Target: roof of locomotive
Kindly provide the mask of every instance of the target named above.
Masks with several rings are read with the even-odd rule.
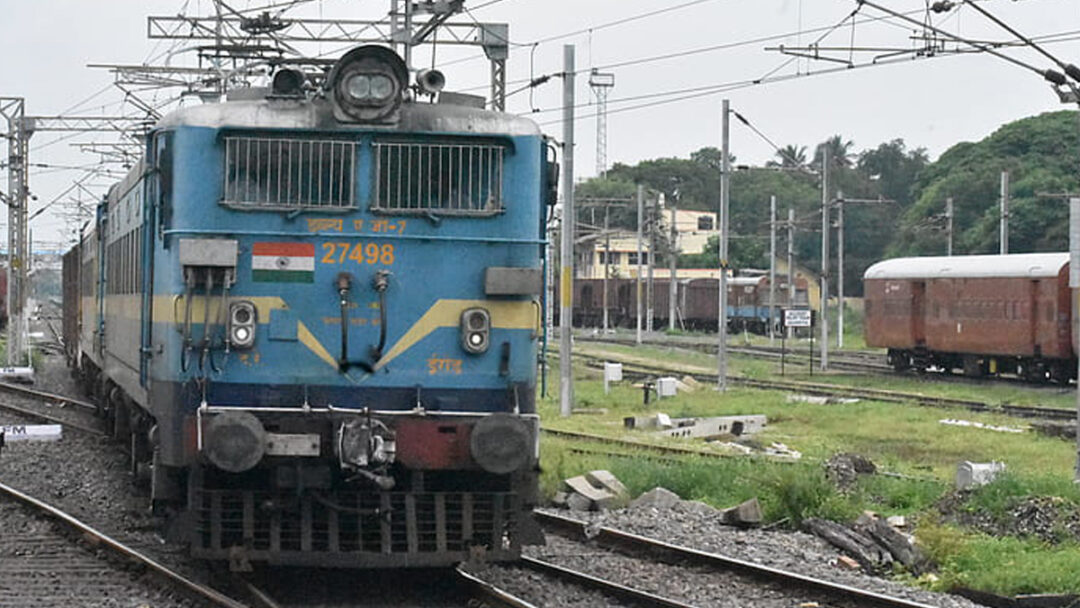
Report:
[[[955,256],[918,257],[896,258],[879,262],[869,267],[864,274],[864,279],[968,278],[1036,278],[1057,276],[1069,261],[1069,253],[1031,253],[1027,254]]]
[[[334,130],[344,131],[366,130],[402,132],[472,133],[484,135],[536,136],[541,134],[538,126],[530,120],[509,114],[456,105],[407,102],[402,105],[399,122],[391,125],[343,122],[335,120],[330,102],[318,99],[310,100],[274,99],[270,98],[205,104],[181,109],[168,114],[158,122],[156,128],[162,129],[189,126],[216,128]]]

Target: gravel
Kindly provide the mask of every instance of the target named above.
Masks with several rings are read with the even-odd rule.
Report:
[[[855,571],[842,570],[834,564],[841,553],[817,537],[800,532],[735,528],[721,524],[719,512],[701,508],[700,504],[681,502],[670,508],[634,507],[615,511],[574,513],[573,517],[587,521],[597,526],[605,526],[695,549],[720,554],[847,585],[944,608],[973,608],[980,605],[960,597],[922,590]],[[714,588],[715,595],[699,605],[720,605],[725,593],[714,585],[700,585]],[[526,551],[540,558],[549,548],[539,547]],[[646,577],[642,570],[635,576]]]
[[[30,495],[50,503],[104,533],[197,581],[209,581],[209,572],[205,566],[190,559],[184,547],[165,543],[158,533],[162,522],[149,514],[146,492],[135,489],[127,471],[127,457],[110,440],[65,428],[61,440],[49,442],[9,442],[0,453],[0,480]],[[35,385],[42,389],[77,396],[60,357],[48,357]],[[0,409],[0,424],[30,424],[35,422]],[[203,605],[198,603],[155,600],[151,605],[159,607]],[[0,399],[22,403],[26,399],[0,392]],[[165,585],[156,579],[154,584]]]

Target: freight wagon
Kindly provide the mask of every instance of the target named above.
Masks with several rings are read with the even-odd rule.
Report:
[[[767,276],[752,277],[736,277],[728,279],[728,331],[749,331],[761,334],[767,333],[769,319],[769,280]],[[714,278],[689,278],[679,280],[676,301],[677,326],[688,330],[716,331],[719,312],[719,280]],[[580,327],[598,327],[602,325],[604,308],[603,293],[603,279],[577,279],[574,283],[574,325]],[[607,301],[608,321],[610,327],[635,327],[637,303],[636,296],[637,287],[635,279],[608,279],[608,297]],[[779,277],[774,296],[774,321],[779,324],[783,308],[808,308],[807,283],[805,279],[796,278],[794,303],[789,302],[789,287],[785,277]],[[665,327],[668,323],[670,291],[668,278],[654,280],[652,303],[655,328]],[[642,280],[642,299],[647,298],[645,285]],[[648,306],[643,304],[642,315],[647,314]]]

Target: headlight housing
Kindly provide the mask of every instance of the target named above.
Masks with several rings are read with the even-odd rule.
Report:
[[[491,320],[490,313],[484,308],[469,308],[462,313],[460,325],[462,346],[465,351],[472,354],[482,354],[488,350],[490,343],[490,332]]]
[[[256,310],[253,303],[247,301],[231,302],[229,309],[229,315],[228,332],[230,345],[237,349],[247,349],[254,346],[257,321]]]
[[[336,118],[343,121],[356,122],[396,122],[405,89],[408,83],[408,71],[402,59],[390,49],[375,45],[366,45],[355,48],[344,55],[333,68],[325,85],[330,94]]]

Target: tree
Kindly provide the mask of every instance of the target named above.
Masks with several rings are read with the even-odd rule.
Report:
[[[852,166],[851,150],[855,144],[851,141],[844,141],[840,135],[835,135],[816,146],[814,156],[813,163],[815,167],[820,167],[824,150],[828,150],[831,168],[848,168]]]
[[[877,183],[879,194],[886,198],[894,200],[904,209],[912,203],[912,188],[919,173],[925,168],[929,161],[925,149],[919,148],[908,152],[904,139],[895,139],[889,142],[880,144],[877,148],[859,153],[856,169],[865,178]]]
[[[1066,205],[1059,201],[1040,197],[1043,192],[1076,192],[1079,186],[1075,166],[1078,150],[1076,131],[1076,111],[1058,111],[1023,119],[1005,125],[981,141],[960,143],[947,150],[936,162],[925,166],[919,173],[913,189],[913,201],[900,221],[896,236],[888,251],[889,255],[943,255],[946,249],[942,218],[946,197],[954,201],[954,252],[958,254],[997,253],[999,249],[999,188],[1001,171],[1010,170],[1010,250],[1014,252],[1065,251],[1068,245]]]
[[[768,161],[765,166],[774,167],[778,167],[788,169],[794,169],[807,166],[806,146],[788,145],[778,149],[775,155],[779,160],[775,161]]]

